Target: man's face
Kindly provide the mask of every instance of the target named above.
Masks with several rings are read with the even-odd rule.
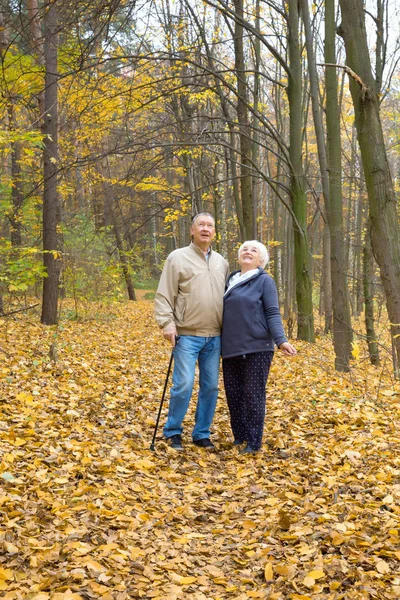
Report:
[[[213,219],[210,216],[199,216],[191,227],[190,232],[193,237],[194,244],[200,247],[208,247],[211,243],[214,238],[215,234],[215,227]]]

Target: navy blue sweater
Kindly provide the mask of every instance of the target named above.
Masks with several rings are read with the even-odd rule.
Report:
[[[264,351],[274,351],[274,341],[277,346],[287,341],[283,328],[282,320],[280,315],[277,292],[275,282],[263,269],[259,268],[258,273],[241,283],[237,284],[228,291],[224,298],[224,305],[222,331],[222,357],[226,358]],[[238,270],[230,275],[229,280]]]

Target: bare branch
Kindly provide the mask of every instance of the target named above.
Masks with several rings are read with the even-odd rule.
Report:
[[[356,74],[351,68],[346,65],[335,64],[331,63],[318,63],[318,66],[329,67],[339,68],[344,70],[347,74],[350,77],[358,84],[361,89],[361,91],[363,98],[371,98],[371,94],[369,88],[365,84],[359,75]]]

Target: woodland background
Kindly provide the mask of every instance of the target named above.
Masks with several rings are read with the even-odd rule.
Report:
[[[328,0],[310,5],[306,0],[76,1],[0,0],[0,596],[6,600],[127,600],[137,598],[216,600],[258,598],[276,600],[399,599],[400,474],[399,441],[400,275],[399,196],[399,8],[394,0]],[[152,298],[164,260],[170,250],[188,244],[191,216],[204,209],[216,215],[216,247],[234,267],[238,242],[256,237],[268,245],[286,328],[300,353],[289,360],[276,352],[268,387],[264,444],[258,457],[239,457],[233,448],[222,384],[213,433],[218,452],[208,454],[191,445],[185,430],[185,452],[177,457],[159,437],[154,454],[149,448],[171,351],[154,323]],[[184,426],[190,431],[195,402]]]
[[[190,217],[203,209],[216,215],[216,246],[234,268],[238,241],[256,237],[267,244],[271,252],[270,269],[276,281],[289,336],[315,341],[315,314],[323,315],[322,331],[333,337],[336,370],[348,372],[353,344],[367,339],[371,362],[379,364],[379,352],[390,353],[397,376],[400,347],[400,240],[397,202],[399,171],[399,8],[390,0],[378,0],[364,6],[361,0],[332,0],[310,5],[305,0],[284,2],[207,0],[203,2],[171,1],[44,2],[2,0],[0,7],[1,112],[0,149],[0,310],[5,316],[33,302],[28,297],[40,297],[42,324],[56,324],[62,298],[73,298],[76,317],[82,300],[135,300],[135,287],[154,288],[167,252],[188,243]],[[386,323],[387,338],[376,341],[375,322]],[[363,313],[365,324],[356,329],[354,319]]]

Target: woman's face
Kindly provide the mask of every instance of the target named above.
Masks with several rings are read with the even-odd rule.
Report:
[[[245,272],[249,270],[254,269],[261,266],[262,262],[258,248],[256,246],[249,244],[245,244],[241,249],[239,255],[238,261],[242,272]]]

